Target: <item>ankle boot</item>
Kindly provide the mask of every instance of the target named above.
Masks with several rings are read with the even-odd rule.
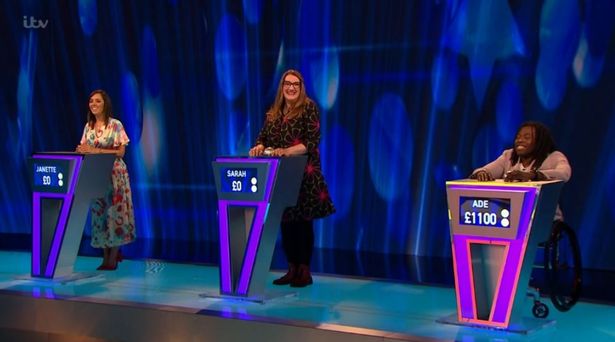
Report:
[[[313,283],[312,277],[310,271],[309,265],[302,264],[297,268],[297,273],[294,279],[291,281],[290,286],[293,287],[304,287]]]
[[[275,285],[285,285],[290,284],[295,277],[297,272],[297,265],[292,263],[289,263],[289,267],[287,273],[283,276],[273,281],[274,286]]]

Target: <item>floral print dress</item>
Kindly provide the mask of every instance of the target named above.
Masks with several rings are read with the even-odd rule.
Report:
[[[134,211],[127,167],[121,158],[116,158],[111,174],[111,183],[107,192],[104,197],[93,200],[91,206],[91,219],[92,233],[91,246],[97,248],[109,248],[123,245],[132,242],[136,236],[135,232]],[[110,118],[104,129],[92,129],[86,124],[80,144],[87,144],[96,148],[117,149],[122,145],[128,145],[129,139],[121,122],[116,119]]]
[[[261,144],[266,147],[279,148],[285,148],[299,144],[306,146],[308,159],[305,168],[297,205],[286,209],[282,218],[284,222],[290,221],[311,220],[327,216],[335,212],[321,168],[321,164],[319,148],[320,136],[320,121],[318,109],[311,99],[306,105],[302,113],[290,119],[281,115],[273,121],[266,120],[256,140],[256,145]]]

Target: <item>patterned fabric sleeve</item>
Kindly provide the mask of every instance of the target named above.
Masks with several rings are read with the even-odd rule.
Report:
[[[124,145],[128,145],[129,141],[130,141],[122,124],[119,120],[114,120],[114,124],[113,128],[114,132],[114,141],[113,145],[114,147],[118,147]]]
[[[305,114],[306,116],[305,120],[306,126],[305,140],[304,144],[306,147],[308,154],[313,154],[317,152],[320,140],[320,121],[318,108],[313,103],[308,106]]]
[[[268,135],[270,122],[269,122],[266,117],[265,120],[256,140],[255,145],[255,146],[261,144],[266,147],[268,147],[267,140],[268,142],[267,135]]]

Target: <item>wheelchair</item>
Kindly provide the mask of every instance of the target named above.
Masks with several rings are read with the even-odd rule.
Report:
[[[541,301],[542,296],[548,294],[554,307],[559,311],[564,312],[569,310],[578,302],[582,288],[582,268],[580,248],[577,237],[573,229],[567,224],[561,220],[553,221],[552,231],[548,240],[538,245],[543,251],[542,265],[539,261],[538,268],[542,268],[544,273],[543,288],[534,287],[534,291],[530,292],[530,296],[533,297],[534,303],[532,307],[532,314],[537,318],[546,318],[549,314],[549,309],[547,305]]]

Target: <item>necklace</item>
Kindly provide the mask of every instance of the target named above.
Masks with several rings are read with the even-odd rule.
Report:
[[[533,159],[526,167],[520,159],[519,162],[518,161],[520,171],[526,172],[531,170],[533,167],[534,163]]]
[[[95,125],[94,130],[95,128],[95,133],[97,138],[99,138],[103,135],[104,131],[103,127],[105,126],[103,125]]]

